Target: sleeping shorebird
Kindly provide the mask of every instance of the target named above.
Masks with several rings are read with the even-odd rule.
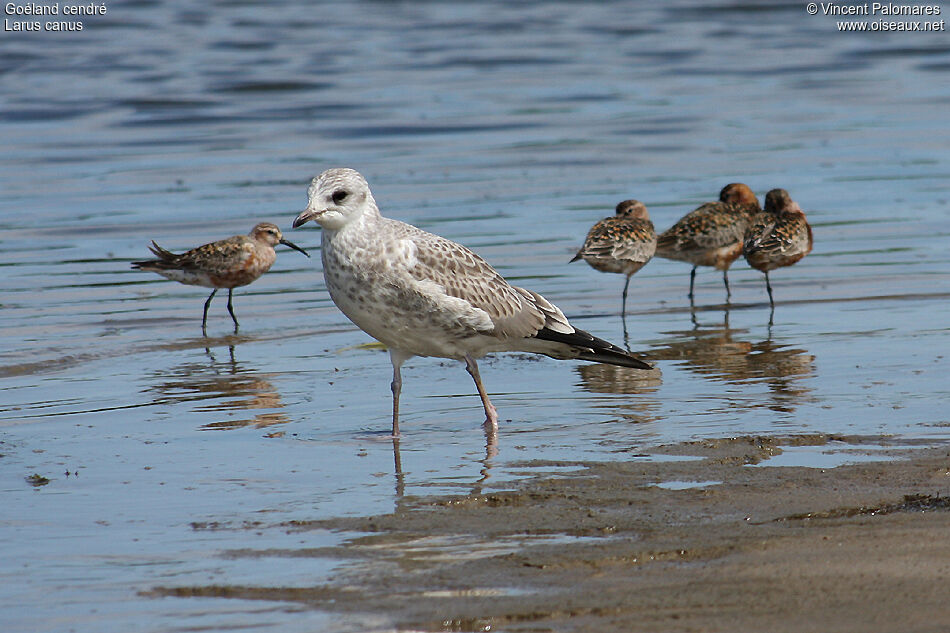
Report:
[[[745,230],[750,220],[760,209],[756,196],[747,185],[740,183],[730,183],[721,190],[719,202],[706,203],[684,216],[657,238],[656,257],[689,262],[693,264],[690,276],[689,300],[693,301],[696,270],[698,266],[711,266],[723,271],[723,278],[727,293],[727,300],[731,295],[728,280],[728,268],[742,253],[742,242]]]
[[[308,206],[293,222],[295,229],[314,219],[322,228],[322,259],[327,290],[336,305],[355,324],[388,347],[393,368],[392,436],[399,436],[399,400],[402,384],[400,366],[412,356],[433,356],[464,361],[483,404],[488,432],[496,432],[498,415],[483,387],[476,360],[491,352],[519,351],[543,354],[558,359],[579,359],[651,370],[651,366],[618,347],[571,326],[560,309],[535,292],[512,286],[483,259],[462,245],[407,224],[381,216],[366,180],[353,169],[331,168],[312,180],[308,190]]]
[[[278,227],[272,223],[264,222],[256,225],[248,235],[239,235],[206,244],[181,254],[175,254],[164,249],[153,241],[149,248],[158,259],[133,262],[131,268],[157,273],[171,280],[185,284],[214,288],[204,305],[202,331],[206,332],[206,324],[209,307],[218,289],[227,288],[229,292],[227,307],[237,331],[238,325],[232,306],[233,288],[250,284],[270,269],[276,258],[275,245],[284,244],[310,257],[303,249],[284,239]]]
[[[813,245],[813,237],[812,230],[800,206],[791,199],[787,191],[783,189],[773,189],[766,194],[764,211],[753,218],[745,233],[742,252],[750,266],[764,273],[771,307],[774,309],[774,300],[769,278],[769,271],[794,264],[811,252]]]
[[[657,243],[657,237],[646,207],[642,202],[635,200],[626,200],[619,203],[616,208],[616,215],[597,222],[589,231],[583,245],[571,261],[584,260],[597,271],[620,273],[627,275],[622,294],[622,307],[621,316],[625,315],[625,310],[630,277],[644,266],[653,257]]]

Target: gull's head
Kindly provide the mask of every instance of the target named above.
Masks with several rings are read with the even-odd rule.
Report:
[[[298,228],[310,220],[314,220],[325,229],[338,230],[358,218],[369,208],[375,208],[375,203],[366,180],[357,171],[347,168],[333,168],[325,171],[317,177],[313,179],[308,189],[308,201],[307,208],[297,216],[293,223],[293,228]]]

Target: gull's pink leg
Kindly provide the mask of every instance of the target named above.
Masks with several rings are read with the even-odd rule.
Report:
[[[476,361],[468,355],[465,355],[466,368],[472,377],[476,385],[477,390],[482,402],[486,416],[485,426],[497,429],[498,423],[498,418],[496,410],[492,404],[482,384]]]

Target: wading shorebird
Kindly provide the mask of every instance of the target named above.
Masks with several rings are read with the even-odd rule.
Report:
[[[181,254],[175,254],[162,248],[154,240],[149,247],[157,259],[133,262],[131,268],[156,273],[168,279],[185,284],[213,288],[203,307],[202,331],[206,333],[206,323],[210,304],[217,291],[222,288],[228,288],[228,299],[227,308],[237,330],[239,325],[232,308],[232,294],[234,288],[250,284],[270,269],[276,258],[275,246],[280,243],[309,256],[305,250],[284,239],[278,227],[272,223],[262,222],[253,227],[249,235],[238,235],[203,245]]]
[[[757,198],[747,185],[740,183],[730,183],[721,190],[719,202],[705,203],[683,217],[657,238],[656,256],[691,263],[689,299],[693,300],[696,271],[698,266],[710,266],[722,271],[728,300],[731,296],[728,279],[728,268],[742,253],[742,244],[744,233],[753,216],[761,211]]]
[[[644,266],[653,257],[657,244],[657,237],[646,206],[638,200],[625,200],[616,205],[616,215],[597,222],[589,231],[583,245],[571,261],[584,260],[593,268],[601,272],[621,273],[625,275],[626,279],[622,294],[622,305],[621,316],[625,315],[626,303],[630,277]]]
[[[399,435],[399,400],[402,384],[400,366],[412,356],[433,356],[463,361],[476,386],[486,417],[485,426],[490,434],[497,430],[498,415],[483,386],[476,360],[491,352],[518,351],[543,354],[558,359],[578,359],[649,370],[653,367],[615,345],[572,327],[561,310],[537,293],[511,285],[483,259],[464,246],[399,221],[382,217],[364,176],[349,168],[330,169],[313,179],[308,189],[308,206],[292,223],[296,229],[312,219],[322,227],[322,259],[326,286],[333,301],[352,322],[388,347],[393,370],[392,391],[392,436]]]
[[[770,305],[774,309],[773,293],[769,278],[769,271],[782,267],[791,266],[811,252],[813,245],[813,237],[812,230],[800,206],[791,199],[787,191],[783,189],[773,189],[766,194],[764,211],[753,218],[745,233],[743,244],[743,255],[750,266],[764,273]]]

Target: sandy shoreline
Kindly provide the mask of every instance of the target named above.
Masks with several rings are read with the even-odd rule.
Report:
[[[326,583],[308,588],[206,586],[157,588],[152,595],[207,596],[289,601],[340,614],[345,630],[562,631],[950,631],[950,448],[886,448],[887,438],[809,436],[745,437],[658,447],[615,463],[576,464],[578,471],[515,482],[508,490],[446,497],[405,497],[392,514],[282,525],[290,530],[333,529],[368,533],[337,548],[230,552],[229,556],[323,556],[352,561]],[[754,466],[794,445],[822,446],[828,443],[894,459],[823,468]],[[657,482],[720,482],[716,485],[679,489],[657,487]]]

